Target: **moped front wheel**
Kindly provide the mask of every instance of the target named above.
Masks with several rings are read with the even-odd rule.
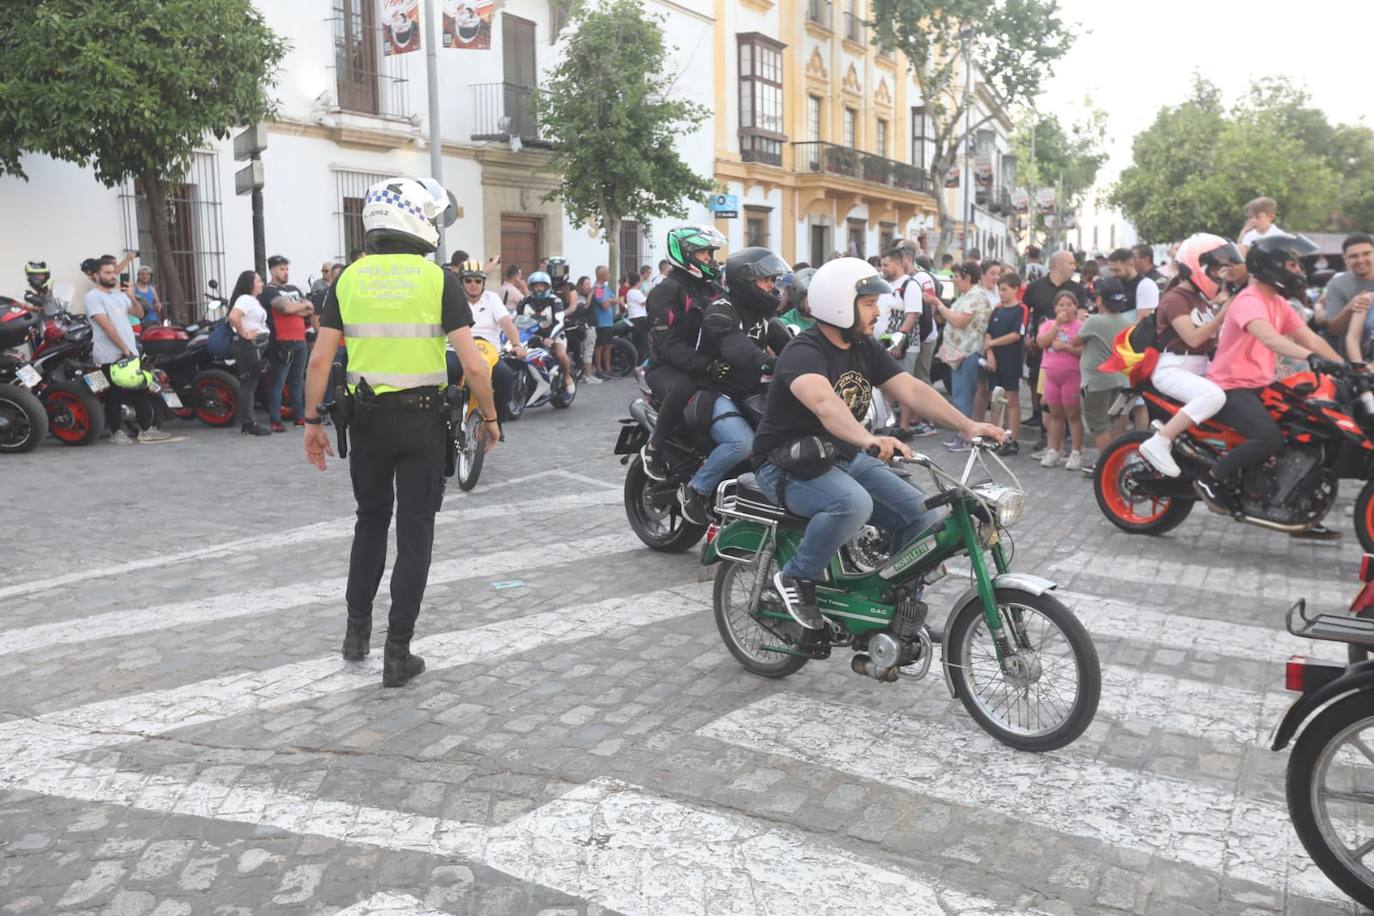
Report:
[[[1063,747],[1078,738],[1094,718],[1100,697],[1101,671],[1097,652],[1085,628],[1067,607],[1048,594],[1038,595],[1016,588],[997,588],[995,595],[1009,651],[1001,659],[978,598],[974,597],[955,610],[945,636],[945,660],[956,694],[977,724],[1007,746],[1039,753]]]
[[[1295,741],[1288,764],[1286,787],[1288,808],[1296,833],[1312,860],[1337,887],[1364,906],[1374,908],[1374,802],[1374,794],[1369,791],[1374,772],[1368,749],[1374,741],[1374,694],[1363,690],[1333,703],[1307,724]]]
[[[464,422],[464,437],[463,446],[459,451],[457,458],[457,475],[460,489],[465,492],[472,490],[478,482],[484,461],[486,437],[479,412],[474,410],[467,415]]]
[[[795,649],[802,635],[801,627],[792,620],[763,616],[749,606],[750,594],[758,568],[758,555],[751,564],[721,561],[716,575],[713,596],[714,613],[718,629],[727,648],[746,670],[763,677],[779,678],[792,674],[804,666],[809,658],[775,651],[766,647]],[[781,600],[770,582],[774,565],[771,561],[766,574],[770,579],[765,585],[759,603],[761,609],[781,609]]]

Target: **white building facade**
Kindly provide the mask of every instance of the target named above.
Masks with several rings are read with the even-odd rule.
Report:
[[[431,174],[425,48],[395,54],[397,36],[382,19],[395,11],[396,0],[255,0],[269,26],[292,43],[277,75],[278,117],[267,125],[268,148],[263,154],[266,253],[286,255],[293,263],[293,281],[301,285],[327,260],[345,261],[362,245],[361,202],[366,186],[387,176]],[[559,204],[542,200],[556,182],[548,170],[549,154],[533,116],[532,92],[559,58],[562,6],[545,0],[475,0],[481,24],[441,17],[438,62],[443,182],[458,198],[461,216],[446,233],[444,255],[460,249],[483,259],[498,254],[528,271],[536,257],[558,255],[568,258],[575,277],[606,263],[607,245],[588,227],[570,225]],[[26,260],[47,260],[56,281],[88,286],[77,267],[83,258],[139,249],[142,264],[155,260],[143,195],[135,181],[113,189],[100,186],[89,169],[30,154],[22,162],[30,180],[0,177],[0,202],[8,213],[36,215],[0,226],[0,294],[19,295]],[[174,254],[189,296],[197,296],[213,278],[225,293],[239,272],[254,266],[250,198],[235,196],[233,144],[208,138],[186,178],[168,191]],[[673,48],[663,65],[673,72],[712,72],[714,15],[673,0],[648,0],[648,12],[664,17],[664,30]],[[661,257],[663,229],[629,223],[622,234],[623,270]],[[678,139],[678,151],[698,174],[712,174],[712,129],[707,125]],[[709,81],[682,78],[674,84],[674,93],[707,105],[712,103]],[[709,222],[705,201],[693,204],[690,221]]]

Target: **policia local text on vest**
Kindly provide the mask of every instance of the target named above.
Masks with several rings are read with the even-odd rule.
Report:
[[[306,458],[323,471],[326,455],[334,455],[319,414],[339,346],[346,345],[347,371],[333,407],[340,436],[340,454],[347,457],[358,512],[345,595],[348,615],[342,654],[346,660],[360,661],[369,653],[373,604],[385,567],[388,529],[395,503],[398,550],[390,584],[391,602],[383,664],[383,686],[400,686],[424,670],[423,660],[409,652],[431,560],[435,515],[442,503],[447,475],[451,474],[454,442],[443,395],[447,384],[445,341],[451,343],[482,413],[488,452],[499,438],[488,368],[471,336],[472,315],[458,279],[423,256],[437,244],[437,224],[452,198],[428,180],[394,179],[373,186],[365,199],[363,217],[368,254],[344,269],[327,294],[306,383]]]

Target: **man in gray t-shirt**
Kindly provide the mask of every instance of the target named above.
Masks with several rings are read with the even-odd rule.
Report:
[[[137,340],[129,320],[132,303],[128,296],[116,288],[118,267],[112,258],[103,261],[96,276],[97,286],[86,294],[84,304],[92,325],[93,359],[100,364],[108,380],[110,365],[138,355]],[[156,442],[171,438],[156,427],[157,413],[151,393],[145,389],[132,389],[117,387],[112,381],[105,398],[106,428],[112,431],[111,442],[118,445],[130,444],[136,441],[122,428],[123,420],[122,409],[126,404],[134,410],[139,430],[137,442]]]
[[[1343,241],[1342,250],[1346,271],[1335,276],[1328,284],[1321,297],[1327,323],[1325,330],[1327,338],[1339,352],[1344,352],[1342,345],[1351,315],[1346,309],[1354,298],[1374,294],[1374,241],[1369,234],[1357,233],[1349,236]],[[1366,336],[1374,332],[1374,312],[1365,312]]]

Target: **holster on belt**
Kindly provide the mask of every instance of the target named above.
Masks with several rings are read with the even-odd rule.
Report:
[[[458,451],[464,446],[464,421],[466,413],[468,394],[461,386],[451,385],[444,390],[441,410],[448,429],[448,439],[445,458],[445,477],[452,477],[456,472]]]
[[[341,364],[334,363],[331,370],[331,381],[335,394],[331,414],[336,430],[339,458],[346,458],[348,453],[348,429],[355,420],[356,406],[354,395],[347,388],[346,377]]]

